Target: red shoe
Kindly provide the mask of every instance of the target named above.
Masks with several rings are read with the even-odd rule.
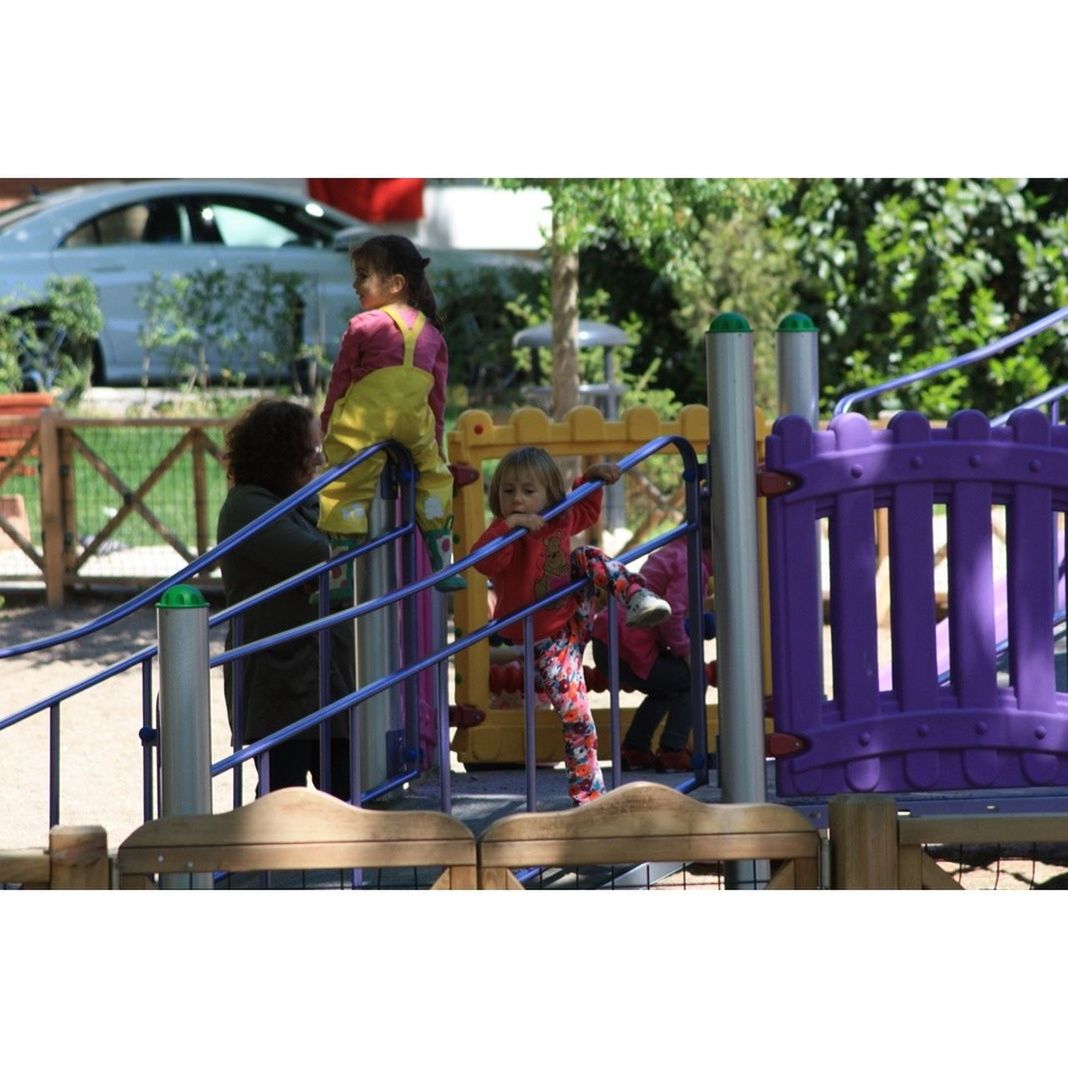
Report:
[[[651,770],[656,767],[656,758],[651,750],[621,744],[621,763],[623,771]]]
[[[655,757],[656,770],[660,772],[684,772],[693,770],[692,754],[689,749],[675,749],[660,747],[657,751]]]

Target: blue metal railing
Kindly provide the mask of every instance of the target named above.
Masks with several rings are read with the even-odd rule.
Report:
[[[407,450],[393,442],[382,442],[374,445],[322,474],[248,525],[172,575],[87,624],[47,637],[0,649],[0,660],[59,646],[98,632],[156,601],[169,588],[211,568],[222,556],[278,519],[294,507],[375,454],[386,450],[398,470],[398,482],[414,485],[414,468]],[[144,751],[144,815],[146,820],[152,818],[151,749],[155,742],[155,731],[152,725],[152,661],[158,652],[158,646],[152,645],[81,681],[0,719],[0,731],[49,709],[49,819],[52,826],[59,822],[60,786],[59,734],[61,705],[67,700],[140,664],[143,672],[142,692],[143,712],[140,736]],[[209,619],[209,626],[219,625],[277,594],[327,574],[331,568],[372,550],[382,542],[373,542],[309,568],[238,604],[225,609]],[[413,523],[391,532],[392,537],[402,536],[413,528]]]
[[[1068,308],[1062,308],[1029,325],[1013,332],[1001,339],[975,350],[920,370],[846,395],[836,403],[833,414],[837,416],[851,410],[856,404],[891,391],[934,377],[948,370],[958,369],[998,354],[1029,338],[1037,335],[1068,318]]]
[[[680,785],[680,789],[690,789],[707,781],[707,769],[702,761],[707,745],[703,695],[705,688],[701,643],[703,612],[700,582],[699,466],[694,448],[685,438],[662,435],[617,462],[624,473],[668,446],[675,446],[683,457],[688,519],[684,523],[617,557],[624,564],[659,548],[684,533],[691,538],[691,578],[691,641],[698,652],[691,657],[695,693],[701,698],[702,715],[695,717],[695,750],[702,758],[694,761],[698,774]],[[212,775],[220,774],[311,728],[322,726],[335,716],[370,699],[436,665],[510,625],[532,618],[538,610],[584,588],[584,579],[559,588],[528,607],[475,629],[435,652],[334,701],[213,764]],[[387,607],[432,585],[444,576],[459,573],[527,535],[526,529],[519,528],[455,562],[449,567],[388,594],[220,654],[210,662],[215,667],[276,644],[313,634],[336,624]],[[604,485],[595,479],[581,486],[544,514],[546,519],[554,518]],[[528,687],[533,683],[532,642],[526,641],[524,651],[524,671]],[[619,737],[618,686],[612,696],[611,716],[616,749]],[[533,755],[528,752],[528,809],[535,806]],[[534,736],[534,705],[532,693],[526,705],[528,747]],[[441,774],[442,812],[451,809],[449,775]],[[446,707],[444,721],[439,720],[439,735],[448,728]],[[406,776],[384,787],[389,790],[412,776]],[[619,754],[615,752],[614,766],[618,768]]]
[[[91,623],[52,636],[0,650],[0,660],[52,647],[95,633],[157,599],[168,588],[212,566],[224,554],[369,457],[384,449],[390,451],[409,496],[414,488],[414,474],[408,453],[393,442],[379,443],[324,474],[184,568]],[[700,583],[699,467],[694,449],[684,437],[657,437],[619,461],[621,471],[629,470],[663,449],[673,445],[683,457],[687,507],[687,522],[616,558],[624,564],[653,551],[682,534],[690,538],[693,659],[695,706],[700,697],[700,715],[695,715],[695,776],[678,786],[682,791],[707,782],[703,660],[701,649],[702,591]],[[327,728],[330,719],[347,710],[353,713],[360,704],[432,667],[441,666],[450,657],[515,622],[527,619],[546,605],[583,588],[583,580],[557,590],[532,606],[507,618],[491,622],[397,672],[366,685],[270,735],[246,745],[212,766],[213,776],[234,768],[237,777],[244,762],[311,727]],[[152,661],[159,651],[154,644],[79,682],[0,720],[0,731],[47,708],[51,715],[49,801],[50,824],[59,823],[60,788],[58,739],[60,706],[64,701],[139,664],[142,668],[143,723],[140,735],[144,751],[144,819],[152,819],[152,747],[157,740],[152,718]],[[389,606],[424,591],[446,576],[457,574],[526,534],[521,528],[450,565],[447,569],[401,585],[398,590],[254,642],[239,644],[210,659],[210,667],[221,666],[283,642],[317,633],[322,637],[331,627]],[[408,518],[398,527],[364,545],[316,565],[210,617],[209,627],[222,625],[285,590],[319,579],[321,607],[326,605],[326,577],[331,568],[415,533],[415,522]],[[550,520],[604,485],[594,480],[581,486],[544,515]],[[618,679],[611,690],[614,784],[618,784],[619,750]],[[355,788],[352,796],[368,801],[419,775],[410,771],[377,786],[367,794]],[[448,695],[439,695],[439,737],[448,737]],[[449,775],[442,774],[442,811],[450,811]],[[524,649],[526,678],[533,679],[531,642]],[[527,708],[527,737],[534,738],[532,701]],[[535,805],[533,786],[528,782],[528,808]],[[235,781],[235,805],[239,803],[240,785]],[[358,734],[358,718],[353,714],[352,725]],[[534,760],[530,760],[528,774],[533,775]]]

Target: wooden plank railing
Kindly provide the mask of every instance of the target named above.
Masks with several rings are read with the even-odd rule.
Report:
[[[1044,844],[1068,842],[1068,815],[985,813],[932,816],[899,815],[897,801],[890,795],[843,795],[832,798],[829,808],[833,888],[842,889],[962,889],[962,885],[941,868],[923,847],[934,844],[1003,846],[1022,843]]]
[[[104,828],[97,826],[58,826],[51,829],[48,849],[34,850],[0,851],[0,884],[13,885],[26,889],[108,889],[110,885],[110,865],[107,850],[107,838]]]
[[[640,864],[656,862],[703,863],[749,860],[783,861],[768,884],[769,889],[815,889],[818,884],[819,834],[803,815],[784,806],[772,804],[705,804],[658,783],[636,782],[619,787],[587,805],[564,812],[521,813],[495,821],[478,839],[479,886],[484,889],[523,889],[512,871],[532,867],[575,867],[593,865]]]

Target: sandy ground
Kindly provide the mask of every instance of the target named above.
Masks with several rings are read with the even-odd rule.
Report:
[[[60,750],[61,779],[60,822],[67,824],[100,824],[108,831],[109,845],[116,844],[143,822],[142,751],[138,736],[142,725],[141,672],[137,667],[61,703]],[[155,612],[147,607],[102,632],[52,649],[3,661],[2,718],[71,686],[157,640]],[[49,714],[46,710],[0,732],[0,843],[5,848],[40,847],[48,841]],[[118,602],[74,598],[63,609],[51,611],[36,601],[9,596],[0,614],[0,646],[7,647],[80,626]],[[220,672],[213,672],[211,691],[213,760],[227,755],[229,738]],[[213,802],[215,812],[232,808],[232,777],[223,775],[215,780]],[[212,642],[212,653],[222,650],[222,633]],[[255,784],[255,771],[249,773],[245,781]]]

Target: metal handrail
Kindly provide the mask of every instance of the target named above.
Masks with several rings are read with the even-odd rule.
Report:
[[[1068,393],[1068,383],[1050,389],[1041,394],[1022,402],[1014,408],[990,421],[992,427],[1000,426],[1007,423],[1015,411],[1036,409],[1048,405],[1052,406],[1050,422],[1057,422],[1059,406],[1057,402]]]
[[[527,618],[546,605],[583,588],[586,580],[579,580],[551,593],[540,601],[504,619],[492,621],[413,664],[367,685],[246,746],[211,766],[215,777],[309,728],[317,726],[440,663],[507,626]],[[132,613],[173,585],[207,567],[213,561],[272,522],[301,501],[376,452],[386,448],[401,461],[400,481],[415,478],[409,454],[393,442],[379,443],[324,474],[166,580],[90,623],[48,638],[0,650],[0,659],[71,641],[94,632]],[[283,642],[310,635],[393,604],[425,590],[448,575],[457,574],[526,535],[526,530],[520,527],[445,568],[390,593],[259,640],[224,651],[210,660],[210,667],[220,666]],[[208,618],[212,628],[287,589],[303,584],[338,565],[411,533],[416,525],[410,521],[364,545],[316,565]],[[154,644],[75,684],[0,720],[0,731],[47,708],[56,720],[61,702],[156,656],[159,647]],[[697,456],[687,439],[675,435],[656,437],[617,462],[623,473],[672,444],[683,455],[686,481],[697,479]],[[688,521],[616,557],[624,564],[659,548],[680,535],[697,530],[696,523]],[[600,480],[590,480],[542,514],[551,520],[603,486]],[[53,770],[52,808],[58,807],[58,768]],[[387,782],[360,799],[365,801],[393,786]],[[683,790],[692,789],[698,782],[695,778],[678,787]],[[613,717],[618,718],[618,704],[614,703]],[[398,782],[413,777],[407,772]]]
[[[1060,309],[1029,325],[1013,332],[1000,339],[981,348],[920,370],[846,395],[836,403],[833,414],[837,416],[850,411],[855,404],[871,398],[940,374],[945,371],[966,366],[1003,351],[1022,341],[1038,334],[1068,317],[1068,307]]]
[[[212,776],[221,774],[259,755],[277,744],[315,727],[440,663],[506,627],[531,617],[547,605],[582,589],[587,580],[581,579],[553,591],[538,601],[499,620],[492,620],[418,661],[368,684],[245,746],[212,765]],[[284,641],[291,641],[344,621],[387,606],[430,586],[446,574],[454,574],[477,563],[527,535],[526,528],[516,528],[456,562],[450,567],[381,597],[223,653],[212,659],[212,667]],[[698,476],[696,455],[688,439],[675,435],[656,437],[617,462],[620,470],[625,472],[667,446],[674,445],[682,453],[687,469],[683,477],[690,482]],[[616,557],[623,564],[655,551],[680,535],[696,530],[695,522],[686,522]],[[605,485],[595,479],[581,485],[558,504],[542,513],[545,520],[551,520]],[[687,791],[700,783],[693,777],[678,788]],[[528,737],[533,732],[527,724]],[[443,775],[443,786],[449,777]]]

